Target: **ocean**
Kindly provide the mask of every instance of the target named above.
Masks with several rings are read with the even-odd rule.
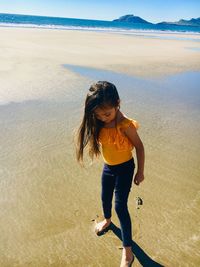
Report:
[[[8,14],[0,13],[0,27],[20,27],[43,28],[51,29],[70,30],[84,30],[91,31],[114,32],[120,32],[126,34],[134,34],[143,32],[170,33],[179,33],[200,34],[200,26],[187,26],[165,25],[149,24],[133,23],[108,21],[96,20],[81,19],[69,18],[53,17],[41,16],[21,15],[15,14]]]

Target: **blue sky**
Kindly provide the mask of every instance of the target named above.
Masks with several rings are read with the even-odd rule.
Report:
[[[94,0],[23,0],[0,0],[0,13],[28,14],[33,15],[55,16],[73,18],[93,19],[102,20],[112,20],[126,14],[133,14],[151,22],[172,21],[176,21],[182,18],[187,19],[200,17],[200,0],[120,0],[102,0],[100,1]]]

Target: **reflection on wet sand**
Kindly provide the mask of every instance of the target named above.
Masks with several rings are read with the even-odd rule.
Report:
[[[78,68],[71,66],[71,71],[85,77],[85,85],[79,91],[74,84],[73,97],[60,98],[52,100],[28,101],[18,103],[11,103],[0,107],[1,125],[0,140],[1,152],[0,156],[1,164],[1,188],[0,205],[1,219],[0,266],[117,266],[120,260],[121,252],[118,248],[121,244],[116,215],[113,215],[113,229],[101,237],[97,237],[93,232],[93,224],[92,220],[97,214],[101,217],[100,188],[100,180],[102,161],[98,160],[91,165],[89,161],[85,168],[81,168],[75,160],[75,155],[73,137],[73,131],[79,123],[82,113],[82,105],[87,88],[92,81],[107,79],[114,82],[118,87],[122,100],[121,109],[129,116],[137,119],[140,123],[140,134],[143,138],[146,149],[146,180],[141,187],[133,187],[129,202],[129,208],[133,224],[133,250],[136,256],[135,266],[149,266],[150,262],[167,266],[198,266],[200,234],[198,211],[200,207],[199,160],[199,153],[200,149],[199,134],[200,126],[198,122],[200,117],[199,101],[200,95],[197,86],[200,79],[199,73],[188,73],[157,79],[141,79],[117,73],[85,68]],[[136,196],[140,196],[144,201],[144,205],[138,210],[135,201]]]

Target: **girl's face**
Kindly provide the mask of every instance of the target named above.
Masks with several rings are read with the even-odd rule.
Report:
[[[96,108],[94,112],[95,115],[98,120],[100,120],[105,123],[109,123],[115,119],[118,109],[118,107],[107,107],[105,108]]]

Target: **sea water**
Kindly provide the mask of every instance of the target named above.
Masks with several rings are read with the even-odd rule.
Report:
[[[51,29],[74,30],[87,30],[91,31],[114,32],[118,32],[126,34],[139,34],[147,32],[154,33],[187,33],[200,34],[200,26],[192,26],[170,25],[148,24],[134,23],[120,22],[112,21],[92,20],[84,19],[66,18],[58,17],[36,16],[24,15],[10,14],[6,14],[0,13],[0,26],[13,27],[22,27],[45,28]]]

